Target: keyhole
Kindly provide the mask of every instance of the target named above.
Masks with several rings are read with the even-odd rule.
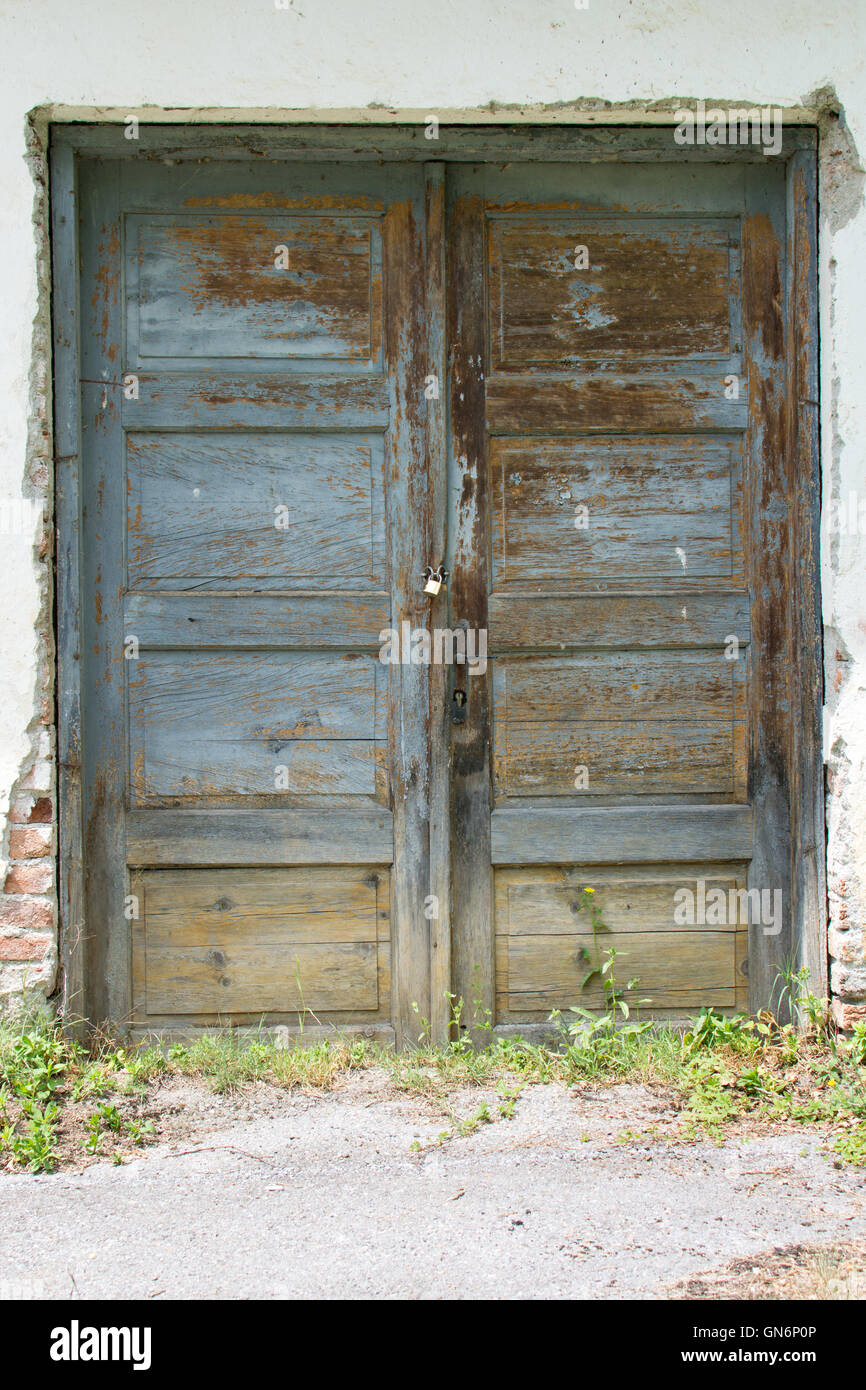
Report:
[[[465,706],[466,702],[466,692],[460,689],[456,689],[453,693],[453,700],[456,705],[461,708]]]

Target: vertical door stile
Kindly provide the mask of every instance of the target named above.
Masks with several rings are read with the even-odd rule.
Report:
[[[752,610],[749,798],[755,811],[755,839],[749,874],[749,887],[780,894],[784,909],[780,932],[771,932],[754,923],[750,930],[749,975],[750,1009],[769,1007],[778,971],[792,952],[790,837],[791,833],[792,717],[793,648],[788,599],[792,584],[791,503],[787,476],[787,413],[785,391],[785,198],[778,196],[782,178],[773,181],[762,167],[747,168],[742,253],[744,362],[749,402],[749,421],[746,438],[747,508],[751,533],[748,548]]]
[[[386,280],[385,329],[385,362],[391,399],[391,422],[386,445],[392,600],[395,627],[401,631],[407,621],[412,631],[428,622],[428,604],[419,580],[430,549],[431,526],[424,385],[427,370],[423,249],[424,205],[421,196],[390,203],[384,224],[384,257]],[[391,667],[390,733],[394,834],[393,915],[393,1019],[398,1047],[410,1044],[419,1036],[421,1018],[430,1019],[430,924],[423,912],[430,885],[429,828],[430,756],[429,666],[403,661]]]
[[[486,634],[488,623],[488,475],[486,454],[485,231],[483,198],[466,190],[464,170],[459,171],[460,191],[451,206],[448,245],[448,328],[451,441],[450,492],[455,520],[450,541],[451,622]],[[469,674],[468,666],[453,667],[453,679],[466,690],[465,720],[452,723],[452,968],[453,990],[464,1002],[463,1020],[473,1037],[479,1038],[478,1025],[492,1020],[494,989],[490,839],[490,722],[488,673]]]
[[[81,715],[81,578],[80,567],[81,495],[81,444],[78,393],[80,326],[78,269],[77,176],[74,154],[69,145],[62,144],[52,150],[51,179],[53,278],[55,437],[55,517],[57,536],[57,592],[58,736],[59,904],[63,982],[63,1025],[68,1034],[80,1039],[84,1037],[87,1012],[83,885]]]
[[[428,356],[426,402],[428,479],[431,497],[430,551],[423,561],[435,566],[445,561],[447,546],[447,425],[446,394],[447,384],[445,276],[445,163],[431,162],[425,165],[425,295]],[[430,666],[430,729],[431,753],[430,812],[430,869],[429,896],[425,903],[425,917],[430,921],[430,1025],[432,1042],[442,1044],[448,1039],[450,1017],[451,961],[450,843],[449,787],[450,783],[449,666],[433,661]],[[447,583],[438,597],[430,600],[430,628],[447,621]]]
[[[800,963],[808,968],[813,990],[823,995],[828,979],[827,890],[824,856],[823,692],[822,612],[820,574],[821,485],[819,439],[818,312],[814,289],[817,278],[817,170],[814,150],[800,149],[789,160],[787,174],[787,289],[788,301],[786,350],[788,433],[788,463],[792,501],[793,547],[800,583],[795,617],[793,670],[799,675],[791,710],[795,733],[792,760],[791,800],[794,813],[791,834],[793,932],[801,944]]]
[[[122,911],[127,888],[125,844],[126,680],[128,673],[123,597],[125,440],[121,419],[122,404],[120,382],[126,370],[122,294],[122,193],[123,163],[109,161],[100,171],[90,167],[82,181],[82,283],[98,287],[81,301],[92,316],[82,322],[81,379],[83,507],[82,588],[88,599],[82,604],[81,649],[88,663],[90,690],[82,709],[82,742],[84,749],[99,747],[100,759],[87,761],[83,781],[85,875],[87,992],[89,1017],[94,1021],[115,1020],[126,1023],[130,1010],[130,925]],[[95,930],[93,924],[105,922],[111,929]]]

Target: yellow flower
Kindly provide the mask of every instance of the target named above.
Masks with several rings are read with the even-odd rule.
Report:
[[[592,888],[590,887],[586,887],[584,891],[590,894],[592,894],[596,891]]]

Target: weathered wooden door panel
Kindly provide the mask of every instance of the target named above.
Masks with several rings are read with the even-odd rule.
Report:
[[[761,787],[761,729],[784,718],[784,696],[760,677],[768,657],[763,631],[753,655],[755,618],[768,604],[767,575],[779,561],[781,540],[757,515],[785,519],[785,491],[767,492],[767,402],[780,366],[749,275],[778,286],[784,279],[785,177],[782,169],[627,167],[518,165],[460,167],[449,178],[449,237],[452,458],[452,617],[489,630],[489,670],[466,680],[466,707],[454,734],[452,920],[457,991],[504,1026],[544,1022],[553,1008],[602,1001],[597,976],[583,989],[589,962],[615,944],[620,982],[636,975],[654,1013],[685,1013],[707,1003],[733,1009],[749,1001],[748,887],[778,891],[789,913],[789,861],[776,808]],[[758,1002],[765,1002],[768,952],[784,962],[788,916],[771,923],[773,946],[757,943]],[[699,922],[674,916],[680,889],[692,890],[697,910],[712,885],[726,912]],[[608,931],[594,942],[580,893],[591,887]],[[755,838],[755,816],[776,826],[773,846]]]
[[[385,521],[383,440],[359,434],[317,435],[289,438],[253,433],[238,438],[207,431],[194,434],[131,434],[127,444],[128,544],[129,580],[137,591],[170,587],[175,591],[227,587],[257,591],[354,582],[386,590],[388,580]]]
[[[246,361],[250,358],[289,359],[305,363],[354,364],[371,369],[382,364],[382,230],[377,209],[365,217],[261,214],[249,200],[215,216],[182,214],[130,216],[127,220],[129,330],[141,359],[168,358]]]
[[[747,926],[741,893],[746,887],[745,866],[703,864],[700,868],[706,894],[721,893],[732,908],[724,922],[692,927],[675,921],[674,895],[692,872],[690,864],[630,868],[582,865],[539,869],[503,869],[495,875],[496,968],[497,974],[496,1016],[501,1024],[514,1025],[528,1020],[547,1019],[553,1009],[568,1009],[578,999],[584,1008],[604,1007],[600,978],[595,975],[584,989],[575,990],[575,971],[585,978],[596,948],[588,918],[574,914],[574,906],[587,882],[595,885],[596,904],[628,975],[640,976],[640,997],[650,996],[654,1016],[681,1015],[693,1009],[697,980],[703,1004],[719,1009],[748,1008],[748,988],[737,967],[747,953]]]
[[[91,932],[91,1015],[129,1021],[138,1029],[266,1020],[296,1024],[305,1007],[320,1021],[393,1030],[427,983],[406,953],[407,909],[428,881],[422,807],[427,759],[424,673],[390,669],[378,661],[379,631],[411,609],[427,508],[410,344],[421,329],[424,172],[410,167],[212,164],[195,160],[172,169],[128,160],[82,166],[84,605],[87,909]],[[392,933],[404,991],[395,1010],[390,985]]]
[[[492,518],[491,557],[493,587],[504,592],[504,586],[550,579],[559,587],[575,584],[644,582],[648,575],[688,590],[696,578],[736,579],[743,584],[741,452],[735,441],[719,436],[640,436],[492,438],[490,443],[491,503]],[[648,514],[657,520],[650,533],[646,523]]]
[[[390,990],[390,943],[389,874],[365,868],[334,865],[284,869],[148,870],[135,873],[131,882],[144,907],[135,928],[134,1016],[206,1017],[212,1024],[223,1018],[295,1011],[342,1015],[343,1020],[388,1009]]]
[[[530,216],[502,213],[487,206],[490,359],[492,372],[583,367],[593,360],[613,359],[629,365],[640,359],[712,359],[729,354],[736,331],[736,283],[732,278],[730,239],[736,223],[714,219],[690,220],[680,215],[666,218],[599,217],[587,209],[576,216],[549,215],[539,209]],[[585,272],[575,276],[584,258],[579,248],[587,248]],[[587,256],[591,238],[592,260]]]
[[[551,1010],[603,1001],[587,960],[615,944],[619,978],[659,1016],[766,1005],[776,970],[796,948],[820,963],[821,950],[794,939],[820,897],[814,548],[814,351],[805,338],[814,288],[814,227],[802,210],[811,166],[806,148],[785,161],[734,152],[681,162],[655,132],[444,132],[432,163],[417,131],[351,135],[281,131],[273,159],[255,131],[208,152],[193,131],[171,136],[163,159],[98,148],[78,161],[81,633],[61,614],[65,672],[80,660],[84,890],[88,1016],[155,1030],[315,1020],[410,1043],[428,1018],[436,1039],[448,1037],[451,996],[466,1000],[464,1019],[516,1030],[547,1023]],[[403,626],[487,635],[487,668],[381,660],[382,635]],[[449,579],[437,597],[422,594],[423,566],[444,560]],[[581,897],[588,886],[608,931],[595,940]],[[73,565],[60,574],[63,595],[78,589]]]

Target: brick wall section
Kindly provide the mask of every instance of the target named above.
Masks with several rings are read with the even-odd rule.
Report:
[[[56,863],[57,844],[54,703],[55,653],[53,630],[53,563],[54,555],[50,311],[50,264],[46,160],[47,129],[34,123],[28,129],[28,160],[34,180],[34,236],[36,247],[38,307],[34,322],[28,440],[22,495],[42,503],[42,518],[33,536],[33,559],[40,599],[35,635],[34,715],[29,726],[30,750],[12,792],[2,847],[7,861],[0,894],[0,1015],[45,1004],[56,988],[58,977]]]
[[[57,970],[56,930],[56,827],[54,819],[53,764],[39,758],[33,767],[41,770],[29,773],[21,781],[46,781],[46,788],[21,788],[14,795],[9,817],[8,860],[0,902],[0,1009],[14,1010],[43,1001],[54,989]],[[46,739],[51,731],[44,729]]]
[[[862,927],[856,924],[848,925],[847,881],[843,879],[835,879],[830,886],[830,897],[833,904],[829,936],[830,974],[834,1017],[841,1028],[850,1029],[857,1021],[866,1021],[866,944]]]
[[[830,983],[833,1016],[840,1027],[847,1030],[858,1022],[866,1021],[866,931],[859,917],[862,891],[851,854],[843,798],[831,795],[828,806],[830,875],[828,879]],[[839,778],[830,774],[831,790]]]

